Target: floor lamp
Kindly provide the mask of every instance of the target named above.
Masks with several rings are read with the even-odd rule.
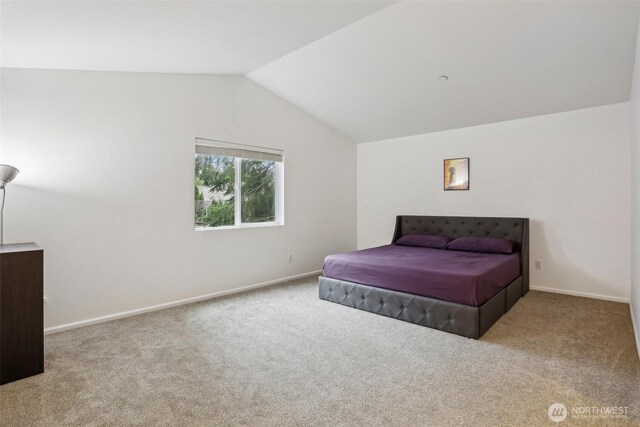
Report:
[[[18,175],[19,171],[18,169],[10,165],[0,164],[0,188],[2,191],[2,199],[0,207],[0,246],[4,245],[3,238],[3,215],[5,200],[6,185],[9,183]]]

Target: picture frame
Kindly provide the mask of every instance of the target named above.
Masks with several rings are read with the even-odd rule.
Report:
[[[445,159],[443,163],[443,175],[444,191],[467,191],[470,187],[470,157],[463,157],[461,158],[455,158]]]

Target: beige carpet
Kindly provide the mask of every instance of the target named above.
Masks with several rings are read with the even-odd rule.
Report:
[[[1,426],[128,425],[212,426],[217,425],[387,425],[391,426],[438,425],[553,425],[546,414],[550,404],[557,402],[572,406],[630,406],[627,420],[569,419],[558,425],[599,424],[640,424],[640,365],[633,338],[628,305],[531,291],[480,340],[476,341],[318,300],[315,279],[307,279],[278,286],[48,336],[46,340],[46,373],[0,387],[0,422]]]

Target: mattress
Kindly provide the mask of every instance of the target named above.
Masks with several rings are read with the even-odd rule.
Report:
[[[448,301],[473,306],[480,306],[508,285],[520,275],[519,254],[493,254],[393,245],[393,244],[353,252],[330,255],[324,260],[323,273],[326,277]]]

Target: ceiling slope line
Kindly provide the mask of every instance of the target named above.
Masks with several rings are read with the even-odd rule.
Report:
[[[386,1],[382,0],[373,0],[383,4],[387,4],[387,5],[343,26],[312,41],[294,49],[281,56],[252,70],[246,73],[245,77],[251,78],[249,75],[280,60],[281,59],[293,54],[323,40],[324,39],[344,30],[349,27],[357,24],[362,21],[366,20],[392,6],[399,3],[401,0]]]

